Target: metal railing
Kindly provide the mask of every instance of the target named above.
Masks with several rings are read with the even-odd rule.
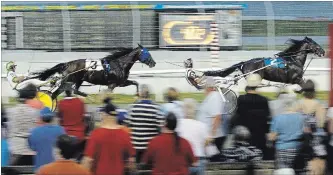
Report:
[[[220,47],[234,39],[240,37],[241,43],[237,45],[236,49],[281,49],[281,45],[289,38],[300,38],[304,36],[309,36],[326,48],[328,43],[328,23],[333,22],[333,2],[243,2],[238,6],[227,5],[229,2],[216,2],[216,4],[190,3],[186,5],[164,4],[147,4],[143,5],[138,2],[132,2],[127,5],[101,4],[85,5],[77,5],[62,3],[58,5],[42,6],[2,6],[2,25],[7,28],[1,33],[8,38],[3,41],[2,48],[7,49],[28,49],[74,51],[79,50],[102,50],[123,47],[133,47],[137,42],[149,48],[161,48],[163,45],[162,41],[171,37],[179,44],[185,43],[186,47],[193,46],[203,49],[202,47],[211,43],[202,44],[202,40],[211,32],[208,24],[211,20],[202,17],[192,18],[193,16],[201,14],[208,16],[213,14],[213,21],[219,23],[220,33]],[[164,36],[164,31],[169,29],[160,25],[177,19],[185,23],[172,28],[171,36]],[[186,13],[187,16],[179,17],[168,21],[162,20],[161,12],[168,19],[176,13]],[[239,34],[231,33],[237,28],[241,29]],[[217,17],[220,12],[223,18]],[[240,24],[236,21],[241,18]],[[220,19],[228,19],[221,22]],[[201,22],[196,22],[201,18]]]

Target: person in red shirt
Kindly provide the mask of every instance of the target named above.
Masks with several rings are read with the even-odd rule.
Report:
[[[72,97],[72,93],[71,90],[66,90],[65,93],[66,93],[66,97],[62,100],[59,103],[58,109],[60,121],[60,125],[64,128],[67,134],[71,136],[74,136],[80,141],[84,140],[85,136],[85,125],[84,121],[85,107],[84,103],[81,99],[74,97]]]
[[[85,167],[89,168],[91,172],[95,175],[120,175],[124,174],[125,170],[125,163],[128,159],[130,167],[132,169],[135,162],[135,151],[131,142],[130,135],[125,131],[121,125],[117,124],[117,116],[116,108],[113,104],[109,103],[102,110],[102,121],[100,127],[94,130],[91,134],[89,139],[88,139],[85,151],[85,156],[83,159],[82,163]]]
[[[196,166],[197,162],[197,158],[195,158],[194,154],[189,142],[185,139],[178,136],[177,132],[175,131],[177,124],[177,120],[176,116],[172,113],[168,113],[165,126],[163,128],[162,134],[156,137],[151,140],[145,153],[143,157],[142,162],[146,164],[152,164],[153,169],[152,174],[155,175],[185,175],[189,174],[189,167]]]

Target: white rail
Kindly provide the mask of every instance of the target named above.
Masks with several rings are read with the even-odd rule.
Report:
[[[143,75],[160,74],[164,74],[181,73],[185,73],[185,68],[183,69],[173,69],[161,70],[157,70],[151,71],[153,70],[145,71],[131,71],[130,75]],[[309,67],[306,71],[311,71],[318,72],[316,71],[324,72],[322,71],[326,72],[330,71],[330,68],[313,68]],[[205,68],[203,69],[196,69],[197,71],[201,71],[218,70],[222,68]],[[2,74],[1,77],[4,78],[8,75],[5,74]],[[18,74],[18,76],[22,75],[26,75],[24,74]]]

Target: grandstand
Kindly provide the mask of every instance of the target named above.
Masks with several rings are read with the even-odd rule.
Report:
[[[242,43],[235,49],[279,49],[289,37],[298,38],[305,36],[310,36],[320,44],[327,47],[328,43],[327,33],[328,31],[328,23],[332,22],[333,18],[333,2],[244,2],[240,1],[236,2],[211,2],[207,1],[203,2],[167,2],[162,1],[154,2],[82,2],[2,2],[2,8],[3,16],[2,25],[3,29],[2,32],[6,39],[2,45],[2,49],[26,49],[59,50],[72,51],[86,49],[86,50],[107,49],[118,47],[132,47],[134,43],[140,43],[151,48],[161,48],[159,32],[161,31],[159,16],[159,13],[177,13],[177,12],[194,14],[201,13],[213,13],[221,9],[230,9],[237,6],[242,8],[241,16],[241,37],[238,41]],[[175,6],[167,10],[166,6]],[[225,6],[220,9],[219,6]]]

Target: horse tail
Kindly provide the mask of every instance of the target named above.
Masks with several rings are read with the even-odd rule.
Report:
[[[229,75],[235,71],[237,70],[235,69],[239,69],[241,70],[244,63],[245,62],[241,62],[239,63],[238,63],[227,68],[221,70],[215,71],[208,71],[204,73],[204,75],[209,76],[214,76],[225,77]]]
[[[44,71],[32,73],[32,75],[37,75],[33,78],[37,78],[43,81],[44,81],[48,78],[56,73],[58,73],[62,72],[66,64],[64,63],[60,63],[55,66],[49,69],[44,70]]]

